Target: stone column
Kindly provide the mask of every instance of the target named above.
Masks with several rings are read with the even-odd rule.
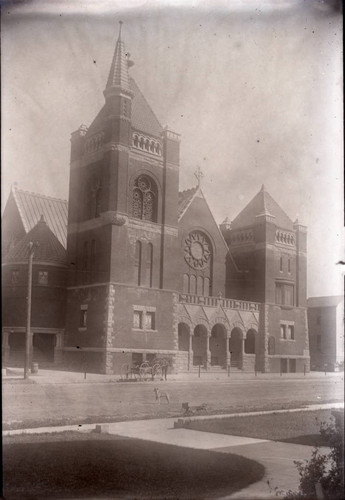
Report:
[[[241,343],[240,360],[240,368],[243,369],[244,364],[244,360],[245,348],[244,350],[245,339],[243,336],[241,339]]]
[[[206,370],[210,368],[211,364],[211,353],[209,348],[209,344],[210,334],[211,333],[207,332],[206,339]]]
[[[229,337],[228,335],[225,339],[226,345],[226,369],[231,363],[231,356],[229,346]]]
[[[189,334],[189,342],[188,359],[188,371],[190,371],[192,369],[193,365],[193,342],[192,344],[193,336],[191,332]]]
[[[2,357],[3,367],[6,367],[4,366],[8,361],[10,352],[9,339],[9,333],[11,333],[7,331],[3,331],[2,334]]]

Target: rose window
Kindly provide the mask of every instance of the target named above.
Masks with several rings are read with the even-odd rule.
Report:
[[[193,267],[195,269],[200,270],[204,269],[209,266],[211,258],[211,253],[212,251],[211,246],[206,236],[202,232],[198,231],[194,231],[189,234],[185,241],[184,250],[184,257],[189,266]]]

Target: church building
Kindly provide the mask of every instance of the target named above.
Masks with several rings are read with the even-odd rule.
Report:
[[[293,372],[309,370],[309,356],[306,295],[306,228],[297,221],[293,222],[263,187],[231,223],[228,218],[218,227],[204,196],[198,171],[196,187],[179,193],[180,134],[161,125],[130,73],[131,62],[127,56],[120,31],[104,92],[104,105],[88,128],[83,125],[71,135],[69,203],[13,188],[3,218],[3,363],[17,363],[24,354],[28,242],[37,242],[33,265],[32,308],[32,332],[33,358],[75,369],[86,366],[89,371],[111,374],[121,372],[122,365],[135,365],[161,357],[169,358],[173,372],[191,371],[200,366],[206,370],[232,369],[267,372]]]

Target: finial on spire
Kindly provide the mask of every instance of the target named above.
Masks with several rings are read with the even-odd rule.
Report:
[[[197,169],[194,174],[198,182],[198,187],[202,186],[201,185],[202,177],[203,179],[204,175],[199,165],[197,168]]]
[[[121,37],[122,29],[123,21],[121,20],[120,19],[119,24],[120,25],[119,32],[118,41],[121,41]]]
[[[265,188],[264,184],[262,184],[261,189],[261,191],[265,191]]]

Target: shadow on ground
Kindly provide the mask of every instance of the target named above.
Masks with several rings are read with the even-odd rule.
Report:
[[[237,455],[225,454],[202,450],[195,450],[103,434],[82,434],[71,432],[67,433],[31,436],[25,435],[5,438],[3,447],[4,467],[3,473],[4,495],[7,500],[27,498],[43,499],[58,498],[110,498],[115,499],[138,498],[179,498],[216,498],[236,492],[259,480],[263,477],[265,470],[261,464]]]

